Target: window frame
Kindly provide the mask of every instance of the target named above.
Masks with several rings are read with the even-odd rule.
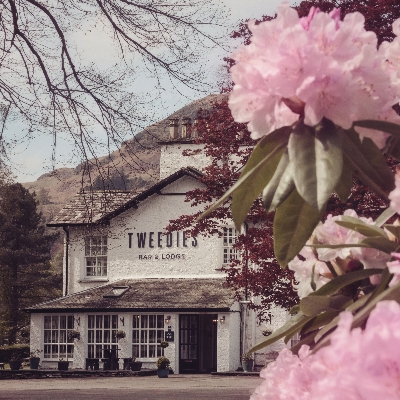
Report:
[[[234,259],[240,261],[242,257],[241,258],[240,250],[234,249],[232,248],[235,243],[237,238],[242,232],[238,231],[234,225],[227,225],[222,227],[222,234],[220,242],[220,249],[221,265],[224,267],[229,266]],[[229,261],[225,262],[227,259],[226,255],[225,250],[227,250],[227,255],[231,255]],[[228,231],[232,231],[235,235],[224,235]],[[232,243],[224,243],[226,239],[229,242],[229,238],[233,238]],[[234,254],[235,258],[232,257]]]
[[[43,321],[43,357],[46,361],[65,359],[74,359],[74,338],[68,339],[68,331],[75,329],[74,326],[74,314],[45,314]],[[61,318],[65,318],[65,328],[61,326]],[[46,319],[50,318],[50,324],[46,325]],[[53,323],[57,318],[57,326],[55,327]],[[65,352],[61,351],[62,346],[65,346]],[[57,347],[59,351],[53,351]]]
[[[90,234],[92,235],[85,235],[84,240],[84,275],[85,279],[93,280],[100,279],[107,279],[108,275],[108,234],[102,234],[96,235]],[[90,259],[93,265],[87,265]],[[89,274],[89,267],[94,273]],[[95,238],[99,241],[97,243],[93,243]],[[100,252],[97,250],[100,249]]]
[[[147,314],[132,314],[131,332],[132,334],[131,344],[132,352],[132,356],[138,358],[136,359],[154,361],[159,357],[164,355],[164,349],[160,346],[160,342],[165,340],[165,315],[157,313],[151,313]],[[151,326],[150,321],[153,317],[155,321],[155,326]],[[153,331],[153,342],[149,331]],[[142,322],[147,319],[147,323]],[[147,349],[143,352],[144,347]]]
[[[115,334],[119,328],[118,327],[119,315],[114,313],[98,314],[100,313],[88,313],[87,318],[87,358],[104,358],[104,350],[117,350],[118,354],[118,339]],[[109,327],[106,328],[105,317],[109,317]],[[101,340],[98,340],[99,336],[99,332],[101,332]],[[91,322],[91,317],[93,317],[93,325]],[[101,326],[97,323],[101,320]],[[108,338],[111,340],[104,340]]]

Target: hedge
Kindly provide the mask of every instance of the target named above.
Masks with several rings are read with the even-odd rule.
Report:
[[[12,356],[14,354],[19,355],[21,359],[24,358],[28,358],[30,354],[30,349],[29,345],[23,344],[19,345],[17,344],[15,345],[5,346],[1,346],[0,349],[0,362],[8,362]]]

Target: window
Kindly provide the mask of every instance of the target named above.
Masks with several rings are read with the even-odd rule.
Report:
[[[52,358],[57,359],[64,358],[64,359],[73,357],[73,351],[74,347],[73,342],[73,338],[68,339],[68,330],[74,329],[74,319],[73,315],[53,315],[53,316],[44,316],[44,358]]]
[[[234,260],[240,260],[240,252],[233,248],[239,233],[234,227],[225,227],[223,231],[223,246],[222,244],[223,252],[223,264],[230,264]]]
[[[301,340],[300,335],[301,334],[297,333],[295,335],[294,334],[290,340],[290,347],[292,347],[298,344],[300,341]]]
[[[118,340],[115,335],[118,328],[118,315],[88,315],[88,358],[106,358],[104,354],[103,350],[108,350],[115,351],[115,357],[117,357],[118,344]]]
[[[160,345],[160,342],[164,340],[164,315],[133,315],[132,346],[132,356],[139,358],[156,358],[163,355],[163,349]]]
[[[86,272],[86,276],[107,276],[107,236],[91,236],[85,238],[85,252]]]

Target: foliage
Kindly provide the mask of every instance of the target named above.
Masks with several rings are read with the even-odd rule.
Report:
[[[242,354],[241,360],[244,361],[250,361],[254,360],[254,358],[252,354],[248,353],[243,353],[245,354]]]
[[[41,353],[43,352],[43,350],[37,349],[35,350],[30,352],[30,358],[39,358]]]
[[[75,339],[80,340],[80,336],[81,336],[79,331],[77,330],[69,330],[67,334],[68,340],[73,340]]]
[[[249,306],[257,310],[260,319],[265,318],[265,312],[274,304],[290,309],[298,300],[297,296],[292,286],[293,273],[288,270],[282,270],[277,263],[273,254],[272,224],[274,215],[266,215],[260,200],[253,205],[246,220],[247,228],[246,233],[238,236],[235,246],[241,254],[241,258],[232,261],[231,265],[222,268],[227,274],[227,283],[235,292],[238,299],[250,299],[252,295],[260,298],[256,301]],[[248,132],[244,124],[234,123],[226,100],[214,104],[209,112],[199,110],[199,121],[196,128],[199,133],[198,142],[204,144],[203,153],[211,162],[202,170],[203,176],[199,179],[206,187],[193,190],[187,193],[186,201],[190,201],[193,206],[202,205],[206,208],[213,201],[224,193],[239,176],[242,167],[248,158],[254,142],[249,139]],[[226,202],[211,213],[207,218],[197,220],[202,211],[189,215],[182,216],[178,219],[171,221],[168,230],[189,230],[194,235],[202,234],[206,235],[221,234],[222,225],[231,218],[230,202]],[[189,157],[192,151],[188,150],[183,154]]]
[[[16,344],[18,345],[2,346],[0,348],[0,362],[7,362],[11,359],[12,355],[12,354],[16,353],[19,354],[19,359],[21,359],[29,357],[30,351],[29,346],[24,344],[25,345]]]
[[[37,204],[34,196],[19,183],[1,184],[0,211],[0,299],[2,304],[0,329],[4,335],[8,337],[9,343],[15,343],[19,334],[29,323],[29,317],[22,309],[39,302],[54,298],[58,293],[56,285],[59,281],[58,277],[52,273],[50,262],[50,247],[58,234],[45,234],[45,229],[41,222],[41,215],[36,211]]]
[[[162,348],[165,348],[169,347],[169,343],[166,341],[162,341],[161,340],[160,345]]]
[[[118,330],[115,332],[115,336],[117,339],[121,339],[126,337],[126,335],[125,331],[121,330]]]
[[[160,369],[168,369],[170,365],[170,361],[167,357],[163,356],[159,357],[156,363],[157,368]]]

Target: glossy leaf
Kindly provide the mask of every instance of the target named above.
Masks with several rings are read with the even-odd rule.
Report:
[[[309,316],[319,314],[322,312],[338,310],[344,309],[346,305],[348,305],[349,301],[352,302],[352,300],[350,297],[342,295],[326,296],[321,296],[316,295],[312,296],[308,296],[300,300],[300,307],[301,311],[304,315]]]
[[[383,157],[378,148],[373,143],[373,142],[365,138],[362,144],[356,132],[351,131],[338,130],[342,140],[343,152],[347,161],[344,161],[355,171],[355,175],[368,186],[384,198],[387,199],[388,192],[393,189],[394,181],[393,175],[388,166],[378,162],[376,160],[379,155],[384,163]]]
[[[251,205],[268,183],[273,174],[286,145],[292,127],[285,127],[277,130],[262,139],[255,148],[241,175],[235,184],[215,203],[202,214],[198,219],[203,218],[216,209],[233,195],[238,190],[235,202],[232,198],[232,215],[233,213],[233,203],[235,203],[235,210],[240,213],[234,217],[235,223],[239,230],[244,220]],[[245,200],[245,204],[240,202]]]
[[[389,231],[391,233],[397,238],[400,238],[400,226],[390,225],[383,225],[385,229]]]
[[[381,237],[369,237],[362,240],[361,243],[362,244],[369,247],[382,251],[389,254],[392,252],[394,252],[399,248],[399,244],[393,242],[388,239]]]
[[[384,271],[381,269],[364,269],[364,270],[349,272],[345,274],[336,277],[324,285],[316,291],[310,294],[308,297],[319,296],[328,296],[332,295],[336,293],[341,289],[351,284],[377,274],[380,274]]]
[[[293,178],[298,192],[301,196],[305,200],[316,209],[320,211],[324,209],[327,201],[337,185],[342,173],[343,160],[342,153],[340,136],[336,134],[336,128],[334,124],[327,120],[323,120],[323,122],[315,128],[315,135],[312,134],[311,128],[304,125],[298,125],[290,137],[288,145],[289,158],[293,166]]]
[[[394,138],[392,138],[391,142],[387,151],[387,154],[392,157],[398,160],[400,160],[400,138],[396,137]]]
[[[376,219],[375,224],[375,225],[380,227],[396,213],[393,209],[389,207]]]
[[[292,335],[297,332],[303,327],[305,323],[312,319],[312,317],[306,317],[300,313],[291,318],[285,325],[276,330],[269,336],[264,340],[258,344],[252,347],[249,351],[251,353],[263,348],[275,342],[280,339],[285,337],[288,335]]]
[[[293,178],[293,164],[290,163],[289,158],[287,150],[282,156],[279,163],[277,168],[273,177],[263,191],[263,200],[264,206],[268,212],[275,210],[290,194],[293,190],[295,186]]]
[[[250,158],[244,168],[238,181],[239,185],[234,189],[232,199],[232,217],[238,230],[246,218],[249,210],[254,201],[268,184],[273,176],[286,147],[292,127],[283,127],[271,133],[261,140],[254,149]]]
[[[351,190],[353,182],[353,169],[349,166],[346,158],[344,156],[343,161],[342,174],[334,190],[338,196],[340,200],[344,203],[349,197],[351,193]]]
[[[383,229],[380,228],[375,225],[370,225],[357,218],[346,216],[342,216],[340,221],[336,219],[335,223],[339,225],[349,229],[360,233],[365,236],[369,237],[373,237],[380,236],[387,238],[387,236]]]
[[[319,212],[301,197],[295,189],[288,198],[277,208],[274,220],[274,243],[275,255],[279,263],[282,267],[286,267],[289,262],[297,255],[304,246],[306,242],[310,237],[321,218],[324,210]]]
[[[358,126],[370,129],[377,130],[392,134],[393,136],[400,137],[400,125],[389,122],[376,120],[359,120],[361,121],[355,121],[353,124],[354,126]]]

